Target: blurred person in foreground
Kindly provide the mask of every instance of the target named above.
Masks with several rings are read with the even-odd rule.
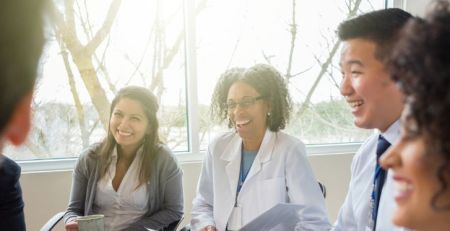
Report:
[[[31,103],[38,65],[44,44],[43,25],[43,17],[44,1],[38,0],[5,0],[0,2],[0,126],[0,230],[20,231],[26,229],[23,210],[24,206],[19,179],[21,172],[19,165],[1,153],[4,145],[7,140],[14,145],[20,145],[25,141],[31,125]]]
[[[296,215],[300,221],[295,230],[329,230],[330,226],[323,196],[306,156],[304,144],[298,139],[279,131],[286,127],[291,107],[291,101],[286,84],[279,72],[269,65],[258,64],[247,69],[235,68],[228,70],[220,77],[213,93],[212,106],[212,114],[221,121],[228,120],[228,125],[232,130],[218,135],[209,145],[202,169],[198,184],[197,194],[193,202],[191,229],[196,231],[219,230],[237,230],[279,203],[291,203],[303,206],[302,212]]]
[[[446,1],[437,1],[433,9],[425,19],[416,19],[410,20],[403,30],[399,40],[396,45],[389,65],[393,78],[406,95],[406,106],[402,114],[401,136],[399,140],[381,159],[382,166],[393,171],[393,178],[396,187],[395,200],[397,205],[392,218],[395,224],[419,231],[450,231],[450,77],[450,3]]]

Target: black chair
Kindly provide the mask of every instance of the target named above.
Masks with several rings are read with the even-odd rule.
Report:
[[[176,221],[173,222],[166,227],[161,230],[163,231],[176,231],[178,227],[181,223],[184,218],[184,215],[180,220]]]
[[[65,213],[66,212],[60,212],[56,214],[52,217],[52,218],[48,220],[44,226],[39,230],[41,231],[49,231],[53,229],[63,217]]]
[[[320,182],[318,182],[320,188],[324,198],[326,198],[326,188],[324,184]]]

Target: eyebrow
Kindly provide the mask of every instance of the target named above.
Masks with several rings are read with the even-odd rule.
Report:
[[[241,100],[247,98],[256,98],[260,96],[244,96],[239,99],[236,100]],[[234,101],[234,99],[230,99],[232,98],[228,99],[226,100],[228,101]]]
[[[129,114],[129,116],[137,116],[138,117],[145,118],[145,115],[139,114]],[[113,112],[117,112],[124,113],[121,109],[116,108]]]
[[[348,65],[358,65],[362,67],[364,66],[362,62],[358,60],[350,60],[345,63]]]

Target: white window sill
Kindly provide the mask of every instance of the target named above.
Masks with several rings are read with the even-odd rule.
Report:
[[[39,172],[43,172],[65,170],[72,170],[76,162],[77,158],[62,158],[60,159],[34,160],[26,161],[18,161],[22,169],[23,173]],[[355,153],[359,147],[360,147],[361,143],[347,143],[343,144],[338,144],[316,145],[306,145],[307,155],[335,155],[342,154]],[[202,161],[206,151],[201,151],[200,153],[196,154],[184,152],[177,153],[177,157],[180,164],[196,163],[200,163]]]

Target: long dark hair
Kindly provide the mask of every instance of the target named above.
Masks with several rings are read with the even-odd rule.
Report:
[[[126,98],[137,101],[141,104],[147,120],[148,120],[148,128],[149,132],[144,136],[143,143],[143,158],[140,166],[139,175],[139,183],[138,187],[148,181],[150,178],[152,168],[151,167],[152,162],[158,153],[160,141],[158,133],[159,124],[156,115],[159,107],[155,96],[147,89],[143,87],[133,86],[123,88],[119,91],[112,102],[110,110],[110,118],[116,105],[121,99]],[[107,136],[102,143],[99,151],[101,178],[107,173],[111,160],[112,151],[117,144],[108,124],[108,132]]]

